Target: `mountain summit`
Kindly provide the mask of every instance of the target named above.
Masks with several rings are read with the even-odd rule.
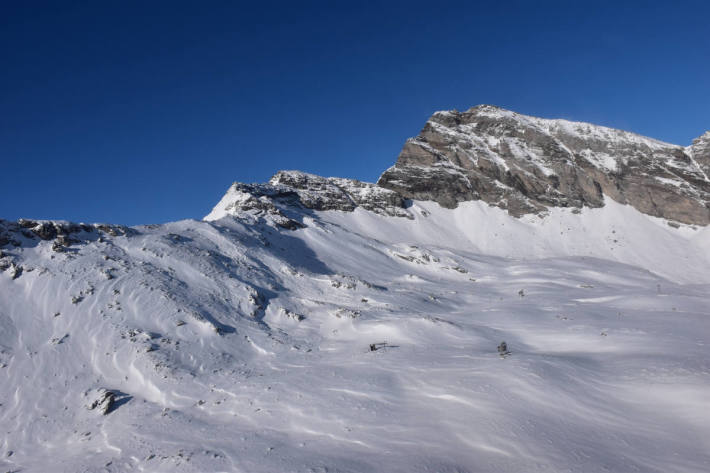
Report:
[[[452,111],[436,112],[427,122],[419,134],[406,142],[394,166],[384,172],[378,181],[379,186],[396,191],[405,199],[432,200],[449,209],[464,201],[480,200],[505,209],[514,216],[542,212],[551,207],[601,207],[607,198],[629,205],[646,214],[691,224],[707,225],[710,221],[710,132],[695,140],[692,146],[685,148],[627,132],[585,123],[535,118],[488,105],[481,105],[462,112]]]

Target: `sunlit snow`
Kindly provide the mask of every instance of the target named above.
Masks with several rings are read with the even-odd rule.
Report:
[[[279,229],[263,220],[238,221],[229,214],[227,195],[206,221],[186,221],[136,228],[136,235],[111,237],[84,236],[85,241],[57,254],[48,242],[28,241],[2,249],[26,268],[18,279],[0,272],[0,465],[2,471],[299,472],[705,472],[710,470],[710,229],[685,226],[677,228],[611,201],[600,209],[552,209],[546,217],[529,216],[518,219],[480,202],[468,202],[451,211],[429,202],[414,202],[408,210],[415,219],[385,217],[359,209],[354,212],[303,212],[304,229]],[[88,408],[103,388],[117,393],[114,407],[105,415]],[[501,357],[496,348],[504,340],[510,353]]]

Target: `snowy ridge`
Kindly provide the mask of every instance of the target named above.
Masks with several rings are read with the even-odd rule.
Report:
[[[265,471],[395,471],[598,471],[701,472],[709,463],[708,373],[709,228],[674,227],[618,203],[574,213],[568,209],[553,210],[544,220],[534,215],[518,219],[482,202],[467,202],[452,210],[422,200],[407,204],[408,219],[356,208],[352,211],[309,209],[276,182],[260,188],[260,197],[230,189],[222,218],[130,228],[123,232],[82,229],[65,245],[5,221],[0,284],[0,423],[6,433],[0,447],[0,466],[11,471]],[[265,210],[226,206],[260,198]],[[267,210],[272,204],[297,226],[282,225],[281,216]],[[495,348],[504,339],[511,353],[502,359]],[[27,228],[38,229],[38,222],[24,222]]]

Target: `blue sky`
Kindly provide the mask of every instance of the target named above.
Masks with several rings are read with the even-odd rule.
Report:
[[[432,112],[487,103],[538,116],[586,121],[629,130],[685,146],[710,127],[710,7],[707,2],[606,2],[602,1],[454,2],[83,2],[3,2],[0,10],[0,218],[44,218],[137,224],[203,217],[233,181],[266,181],[276,170],[289,169],[373,181],[394,162],[406,137],[415,136]]]

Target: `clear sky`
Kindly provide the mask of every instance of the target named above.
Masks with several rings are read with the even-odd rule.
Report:
[[[529,1],[429,2],[308,2],[119,1],[1,2],[0,20],[0,219],[42,218],[139,224],[201,217],[208,213],[232,181],[263,182],[279,169],[298,169],[319,174],[373,181],[394,162],[406,137],[415,136],[434,110],[465,109],[484,102],[532,115],[586,121],[629,130],[685,146],[710,127],[710,1]]]

